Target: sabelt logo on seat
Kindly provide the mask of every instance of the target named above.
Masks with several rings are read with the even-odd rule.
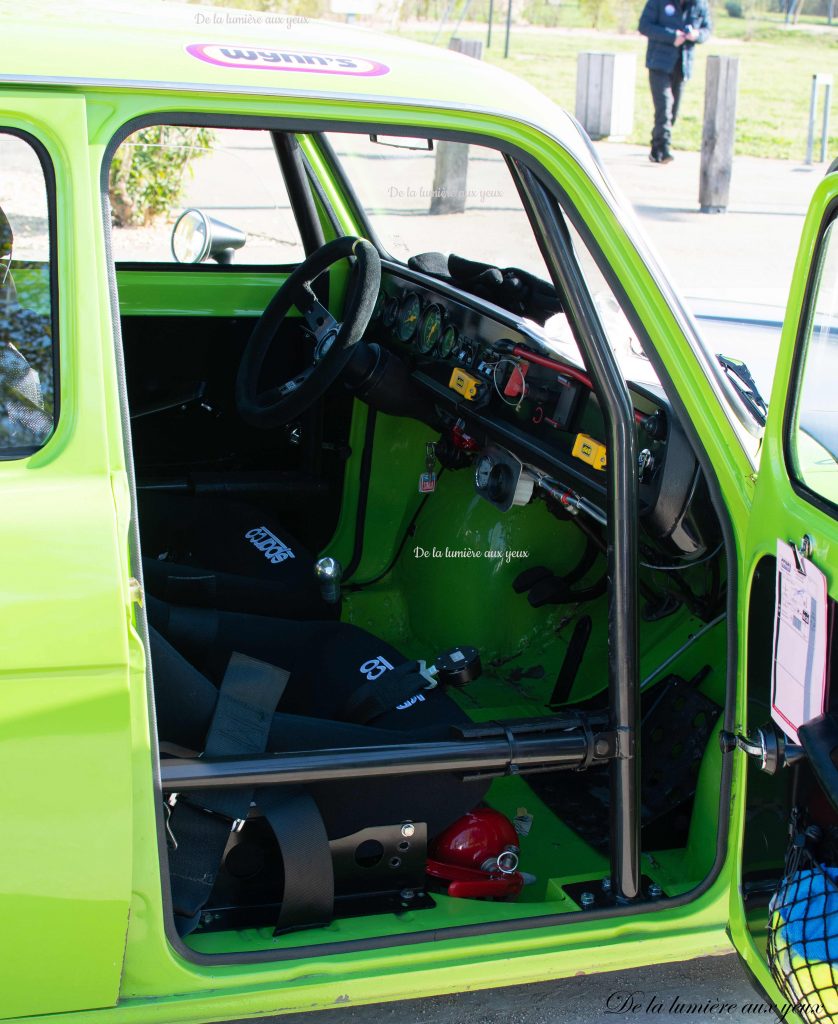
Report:
[[[390,69],[387,65],[370,59],[353,57],[337,54],[246,46],[198,43],[185,46],[189,54],[205,62],[222,67],[258,69],[365,77],[378,76],[389,73]]]
[[[266,557],[272,564],[276,564],[295,558],[293,551],[269,530],[263,526],[249,530],[244,537]]]

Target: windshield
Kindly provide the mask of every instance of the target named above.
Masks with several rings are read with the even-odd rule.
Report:
[[[517,268],[549,283],[551,277],[505,156],[488,146],[439,140],[401,140],[393,135],[386,139],[351,133],[328,133],[327,138],[384,249],[397,260],[417,267],[417,257],[434,252],[448,262],[452,255],[501,269]],[[616,358],[626,379],[641,384],[658,384],[656,374],[624,312],[580,236],[570,228],[574,251]],[[566,315],[558,312],[541,324],[530,318],[526,321],[532,333],[563,360],[582,367],[583,362]],[[441,265],[418,261],[418,268]]]

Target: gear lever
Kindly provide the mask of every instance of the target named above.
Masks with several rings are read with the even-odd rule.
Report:
[[[315,563],[314,573],[320,587],[321,597],[326,604],[339,604],[341,596],[341,582],[343,571],[340,561],[328,556],[320,559]]]

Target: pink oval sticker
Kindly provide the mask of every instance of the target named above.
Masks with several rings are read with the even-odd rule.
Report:
[[[273,70],[337,75],[364,76],[379,76],[389,72],[389,66],[369,59],[333,54],[294,50],[220,44],[196,43],[186,46],[187,53],[205,62],[221,67]]]

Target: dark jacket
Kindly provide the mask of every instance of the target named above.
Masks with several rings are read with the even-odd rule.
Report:
[[[707,0],[685,0],[683,8],[679,0],[647,0],[639,22],[639,31],[648,38],[646,58],[646,68],[672,73],[679,59],[683,60],[683,75],[686,80],[692,73],[694,42],[687,41],[680,47],[675,47],[676,30],[686,31],[688,25],[699,32],[698,42],[703,43],[709,37],[712,27],[710,11]]]

